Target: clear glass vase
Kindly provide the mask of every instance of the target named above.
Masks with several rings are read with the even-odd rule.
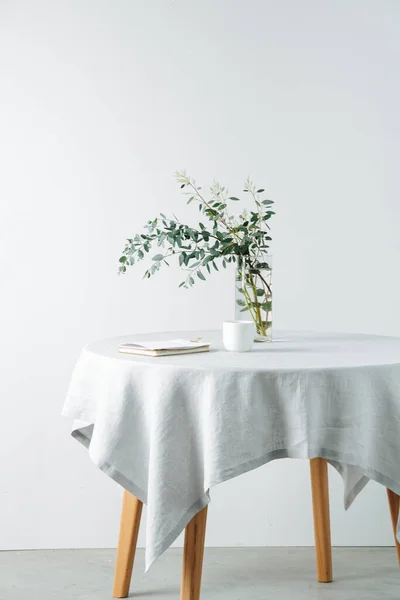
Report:
[[[236,306],[235,317],[238,320],[253,320],[256,330],[255,341],[266,342],[272,341],[272,255],[263,254],[256,256],[238,256],[236,260],[235,305]]]

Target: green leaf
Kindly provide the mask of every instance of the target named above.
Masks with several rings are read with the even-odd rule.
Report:
[[[230,200],[235,201],[240,201],[240,199],[236,197],[229,197]],[[244,191],[246,191],[245,189]]]
[[[240,312],[244,312],[249,310],[249,307],[245,306],[247,307],[241,309]]]
[[[181,189],[185,187],[185,183],[183,183],[182,185],[181,183],[181,187],[180,185]]]
[[[190,277],[189,280],[189,284],[192,285],[194,284],[194,280],[193,277]]]
[[[125,256],[121,256],[119,260],[120,263],[125,263],[127,261],[127,257]]]
[[[258,188],[257,193],[261,193],[265,191],[264,189],[259,189]]]
[[[267,206],[275,203],[274,202],[274,201],[266,199],[267,200],[263,200],[262,203],[263,205]]]
[[[259,288],[258,288],[256,292],[257,294],[257,296],[263,296],[265,293],[263,289]]]
[[[154,261],[160,261],[165,257],[161,254],[158,254],[152,257],[153,262]]]
[[[197,272],[197,274],[198,278],[202,280],[206,280],[206,279],[203,274],[199,269]]]

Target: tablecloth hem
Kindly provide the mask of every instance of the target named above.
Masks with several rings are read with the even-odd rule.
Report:
[[[90,445],[91,439],[85,435],[85,428],[74,429],[71,434],[73,438],[78,441],[88,449],[89,456],[94,464],[104,473],[145,504],[147,504],[147,494],[142,489],[129,479],[123,475],[120,471],[108,463],[106,462],[103,463],[97,460],[90,451]],[[92,429],[93,425],[87,426]]]
[[[360,469],[364,476],[345,492],[344,501],[345,510],[347,510],[370,479],[375,481],[388,488],[400,495],[400,486],[386,475],[371,469],[366,468],[360,465],[349,455],[325,448],[311,446],[311,447],[275,449],[259,457],[222,471],[218,476],[208,481],[204,487],[204,494],[185,511],[182,517],[167,536],[156,545],[151,548],[146,548],[145,559],[145,573],[151,566],[171,545],[182,532],[195,515],[209,504],[210,500],[209,491],[214,486],[234,478],[242,474],[281,458],[308,459],[319,457],[325,458],[339,473],[343,478],[344,474],[344,465],[352,466]],[[125,489],[147,505],[147,494],[131,480],[126,477],[116,468],[106,462],[99,462],[90,451],[91,434],[93,430],[93,424],[80,423],[78,428],[77,424],[70,435],[87,448],[91,459],[96,466]],[[396,538],[400,541],[400,518],[399,520]]]
[[[223,471],[219,476],[207,483],[207,489],[248,472],[275,460],[284,458],[299,459],[303,459],[307,460],[318,457],[325,458],[339,473],[343,478],[344,472],[344,465],[352,466],[358,468],[364,472],[368,472],[371,476],[365,476],[344,494],[344,507],[346,511],[371,478],[387,487],[391,485],[399,491],[393,490],[400,495],[400,487],[394,481],[375,471],[369,470],[361,466],[353,459],[346,455],[342,461],[337,452],[324,448],[319,447],[297,448],[293,447],[273,450],[259,457]]]
[[[293,449],[279,449],[271,451],[261,457],[252,460],[225,471],[218,477],[207,483],[205,495],[193,504],[168,536],[153,549],[151,553],[146,553],[146,572],[148,571],[152,563],[164,553],[185,528],[192,518],[210,502],[209,492],[212,487],[247,472],[281,458],[308,459],[319,457],[327,459],[329,463],[343,478],[344,472],[344,465],[354,466],[366,473],[355,485],[348,490],[344,497],[344,507],[346,511],[369,481],[374,480],[400,494],[400,487],[394,481],[382,474],[370,469],[365,469],[353,460],[338,462],[337,452],[324,448],[309,448],[305,451],[291,448]],[[400,518],[399,519],[397,537],[400,542]],[[347,460],[349,456],[345,455]]]
[[[203,496],[198,500],[186,511],[184,515],[168,536],[153,548],[151,551],[146,548],[145,557],[145,572],[147,572],[153,563],[167,550],[186,527],[195,515],[207,506],[210,502],[209,490],[206,490]]]

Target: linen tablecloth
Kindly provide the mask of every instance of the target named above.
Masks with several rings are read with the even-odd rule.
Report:
[[[93,343],[84,348],[75,368],[63,411],[64,415],[75,419],[72,435],[88,448],[90,457],[99,468],[147,505],[146,546],[146,568],[167,549],[195,514],[210,502],[209,491],[212,486],[278,458],[327,458],[343,477],[345,509],[371,478],[400,494],[400,339],[374,336],[328,334],[278,333],[272,344],[255,343],[253,351],[246,353],[224,352],[219,332],[170,332],[141,336],[128,336]],[[150,358],[118,353],[118,345],[123,342],[148,339],[196,338],[200,336],[213,344],[210,353]]]

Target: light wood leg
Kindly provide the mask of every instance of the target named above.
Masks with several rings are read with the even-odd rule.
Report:
[[[124,598],[128,597],[134,560],[140,523],[143,503],[134,496],[125,490],[124,492],[117,555],[114,579],[113,596],[116,598]]]
[[[311,478],[313,507],[314,525],[315,543],[317,570],[317,578],[319,582],[328,583],[332,581],[332,563],[331,542],[330,525],[329,502],[328,476],[327,463],[326,459],[320,458],[314,458],[310,460]]]
[[[396,493],[389,489],[387,489],[388,498],[391,517],[394,535],[398,561],[400,566],[400,544],[397,539],[397,526],[399,517],[400,497]]]
[[[180,600],[200,600],[200,594],[202,571],[205,538],[207,514],[207,506],[194,517],[186,527],[185,534],[181,588]]]

